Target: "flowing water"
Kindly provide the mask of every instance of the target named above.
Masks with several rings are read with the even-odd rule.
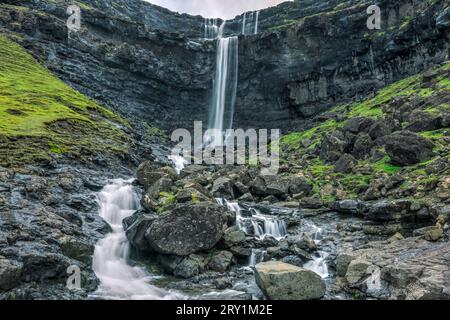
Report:
[[[175,171],[176,171],[179,175],[182,170],[188,163],[188,161],[181,156],[177,155],[171,155],[167,158],[173,163]]]
[[[236,98],[238,75],[238,37],[234,36],[230,37],[223,37],[223,32],[226,22],[224,21],[219,29],[218,33],[215,78],[214,79],[212,101],[209,110],[209,123],[208,128],[216,130],[222,134],[226,129],[232,129],[234,109]],[[211,137],[207,138],[207,143],[210,143]]]
[[[259,21],[260,11],[255,11],[257,12],[249,12],[251,13],[244,12],[242,19],[242,32],[241,30],[242,35],[253,34],[257,34],[258,32],[258,27]]]
[[[204,38],[207,39],[215,39],[218,35],[219,32],[218,21],[217,19],[205,18],[204,27]]]
[[[123,219],[132,215],[135,211],[139,209],[139,198],[131,184],[133,180],[125,180],[119,179],[106,186],[98,195],[100,206],[100,216],[112,227],[112,232],[103,239],[98,242],[95,248],[93,262],[93,268],[100,281],[100,285],[97,291],[92,296],[96,298],[122,300],[120,299],[139,300],[174,299],[180,297],[176,295],[151,285],[151,277],[143,268],[130,266],[128,262],[130,245],[126,237],[122,224]]]
[[[318,250],[316,254],[313,256],[313,260],[305,264],[303,268],[313,271],[318,274],[323,278],[327,278],[329,275],[328,267],[326,261],[326,260],[329,255],[326,251]],[[314,225],[310,224],[310,226],[313,230],[313,239],[318,248],[323,238],[323,229]]]

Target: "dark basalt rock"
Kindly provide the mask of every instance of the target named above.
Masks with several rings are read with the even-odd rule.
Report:
[[[402,166],[415,164],[427,161],[433,156],[433,144],[428,140],[418,135],[408,131],[399,131],[387,137],[385,147],[386,151],[390,157],[392,163]]]
[[[304,120],[340,103],[356,100],[394,81],[419,72],[432,65],[446,60],[448,56],[448,8],[443,0],[429,4],[422,1],[379,1],[385,23],[381,32],[366,30],[366,8],[357,5],[357,0],[348,1],[334,0],[322,1],[300,0],[283,4],[260,11],[259,34],[239,38],[239,83],[236,102],[235,127],[297,129],[304,127]],[[50,1],[21,1],[9,0],[5,3],[33,8],[27,11],[12,7],[0,7],[0,25],[4,30],[17,32],[24,37],[19,40],[39,60],[73,87],[105,105],[119,111],[130,119],[145,120],[155,126],[170,130],[177,128],[191,128],[194,120],[208,121],[208,108],[215,66],[216,41],[203,41],[203,18],[177,14],[143,1],[82,0],[82,31],[68,35],[66,25],[66,4]],[[225,34],[237,34],[242,27],[242,15],[227,22]],[[413,20],[407,23],[411,13],[416,14]],[[422,45],[420,50],[416,49],[418,41]],[[427,56],[427,63],[423,63],[423,56]]]
[[[213,203],[203,202],[204,203],[183,205],[179,206],[170,212],[156,219],[146,231],[145,236],[150,247],[155,251],[161,254],[171,254],[183,256],[202,251],[212,249],[219,241],[223,236],[223,228],[227,221],[225,209],[222,207]]]

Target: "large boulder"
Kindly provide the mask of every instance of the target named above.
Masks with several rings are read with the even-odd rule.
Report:
[[[256,269],[255,275],[256,283],[268,299],[275,300],[313,300],[322,298],[325,294],[326,288],[324,281],[319,275],[311,271],[296,266],[281,262],[272,261],[256,264],[255,271]]]
[[[400,131],[387,136],[385,148],[387,153],[390,157],[393,164],[404,166],[417,164],[429,160],[433,155],[433,144],[428,140],[416,134],[409,131]]]
[[[220,177],[214,181],[213,184],[211,191],[214,197],[218,198],[233,199],[235,198],[232,180],[227,177]]]
[[[4,258],[4,257],[0,256],[0,292],[3,291],[9,290],[13,288],[20,283],[21,276],[22,270],[22,263]]]
[[[345,135],[340,131],[336,131],[331,134],[327,134],[323,139],[320,148],[320,158],[327,162],[336,162],[342,155],[346,149],[348,144]]]
[[[198,252],[211,249],[222,239],[224,232],[224,227],[227,222],[227,214],[225,208],[214,203],[206,202],[192,204],[185,204],[177,207],[166,214],[157,218],[146,231],[145,236],[150,247],[155,251],[161,254],[172,254],[182,256],[186,256]]]
[[[450,255],[450,247],[447,242],[437,243],[430,242],[420,238],[409,238],[403,239],[399,238],[395,241],[377,241],[371,242],[362,249],[355,250],[351,247],[339,254],[336,260],[337,275],[345,277],[344,289],[354,292],[355,287],[368,297],[387,299],[417,300],[422,299],[430,300],[439,299],[450,300],[450,271],[449,267]]]
[[[211,270],[219,272],[224,272],[230,267],[233,262],[233,255],[231,252],[227,251],[220,251],[213,255],[213,256],[210,261],[209,260],[208,266]]]
[[[287,181],[283,181],[280,177],[276,176],[266,176],[260,175],[255,178],[251,184],[250,190],[254,194],[261,196],[271,195],[275,196],[279,196],[284,195],[288,193],[289,186]]]

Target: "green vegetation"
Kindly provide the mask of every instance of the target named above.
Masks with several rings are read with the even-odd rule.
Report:
[[[157,213],[161,214],[167,211],[168,207],[176,202],[176,197],[174,193],[172,192],[161,192],[159,195],[158,205],[157,209]]]
[[[391,174],[399,172],[402,168],[401,167],[390,164],[391,159],[390,158],[390,157],[386,155],[384,158],[379,161],[374,163],[372,167],[375,172],[383,172]]]
[[[400,167],[393,164],[383,148],[378,150],[382,158],[376,161],[369,157],[358,160],[353,168],[353,172],[348,174],[336,173],[334,163],[327,163],[320,159],[322,141],[325,136],[331,134],[346,124],[349,119],[356,117],[374,118],[378,120],[397,113],[402,106],[409,106],[438,117],[450,113],[450,106],[446,101],[450,88],[450,62],[440,67],[425,73],[409,77],[391,84],[380,90],[371,98],[360,102],[348,104],[342,104],[332,108],[329,112],[339,115],[338,120],[330,120],[320,123],[314,123],[313,127],[308,127],[303,131],[290,133],[280,138],[281,158],[281,165],[291,168],[291,173],[304,175],[312,184],[315,196],[326,202],[338,196],[336,189],[341,196],[348,198],[356,198],[366,191],[375,179],[384,178],[399,173],[414,184],[423,186],[426,191],[428,185],[436,183],[436,176],[431,177],[424,171],[425,167],[435,159],[413,166]],[[450,160],[450,151],[446,137],[450,137],[450,127],[442,129],[420,133],[421,136],[432,141],[435,146],[436,155],[446,156]],[[404,183],[400,188],[406,189],[410,188],[411,184]],[[409,123],[404,122],[400,124],[405,128]]]
[[[87,161],[96,155],[119,155],[127,152],[129,140],[121,129],[128,126],[127,122],[112,112],[100,106],[64,83],[43,67],[21,47],[4,36],[0,35],[0,101],[0,140],[2,147],[0,151],[0,160],[2,164],[8,166],[41,161],[51,159],[51,154],[81,161]]]

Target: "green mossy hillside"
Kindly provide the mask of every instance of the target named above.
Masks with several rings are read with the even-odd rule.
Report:
[[[444,177],[450,166],[437,173],[426,169],[438,162],[450,160],[450,127],[441,124],[438,129],[430,130],[426,129],[427,125],[434,123],[438,120],[447,123],[441,119],[450,119],[450,62],[420,74],[403,79],[384,88],[378,92],[371,98],[355,103],[337,106],[321,117],[329,120],[313,123],[309,128],[303,131],[290,133],[282,137],[280,142],[282,171],[303,175],[314,185],[315,195],[326,202],[331,202],[338,198],[362,198],[367,197],[367,190],[377,183],[381,186],[386,181],[394,175],[404,177],[403,189],[409,189],[412,185],[420,189],[425,184],[429,184]],[[358,158],[349,173],[336,172],[336,162],[326,162],[321,155],[324,139],[339,132],[346,134],[345,127],[354,118],[363,118],[373,122],[396,121],[400,127],[396,130],[410,130],[432,142],[434,146],[435,157],[425,162],[407,166],[399,166],[392,161],[382,146],[373,146],[371,152],[366,157]],[[417,129],[418,124],[423,125],[425,129]],[[353,134],[358,137],[365,133]]]
[[[73,159],[79,161],[89,161],[100,155],[104,157],[113,156],[120,156],[128,152],[130,142],[123,130],[128,126],[127,122],[112,112],[102,107],[67,85],[38,63],[27,51],[4,35],[0,35],[0,160],[1,166],[13,166],[45,161],[56,158]]]

